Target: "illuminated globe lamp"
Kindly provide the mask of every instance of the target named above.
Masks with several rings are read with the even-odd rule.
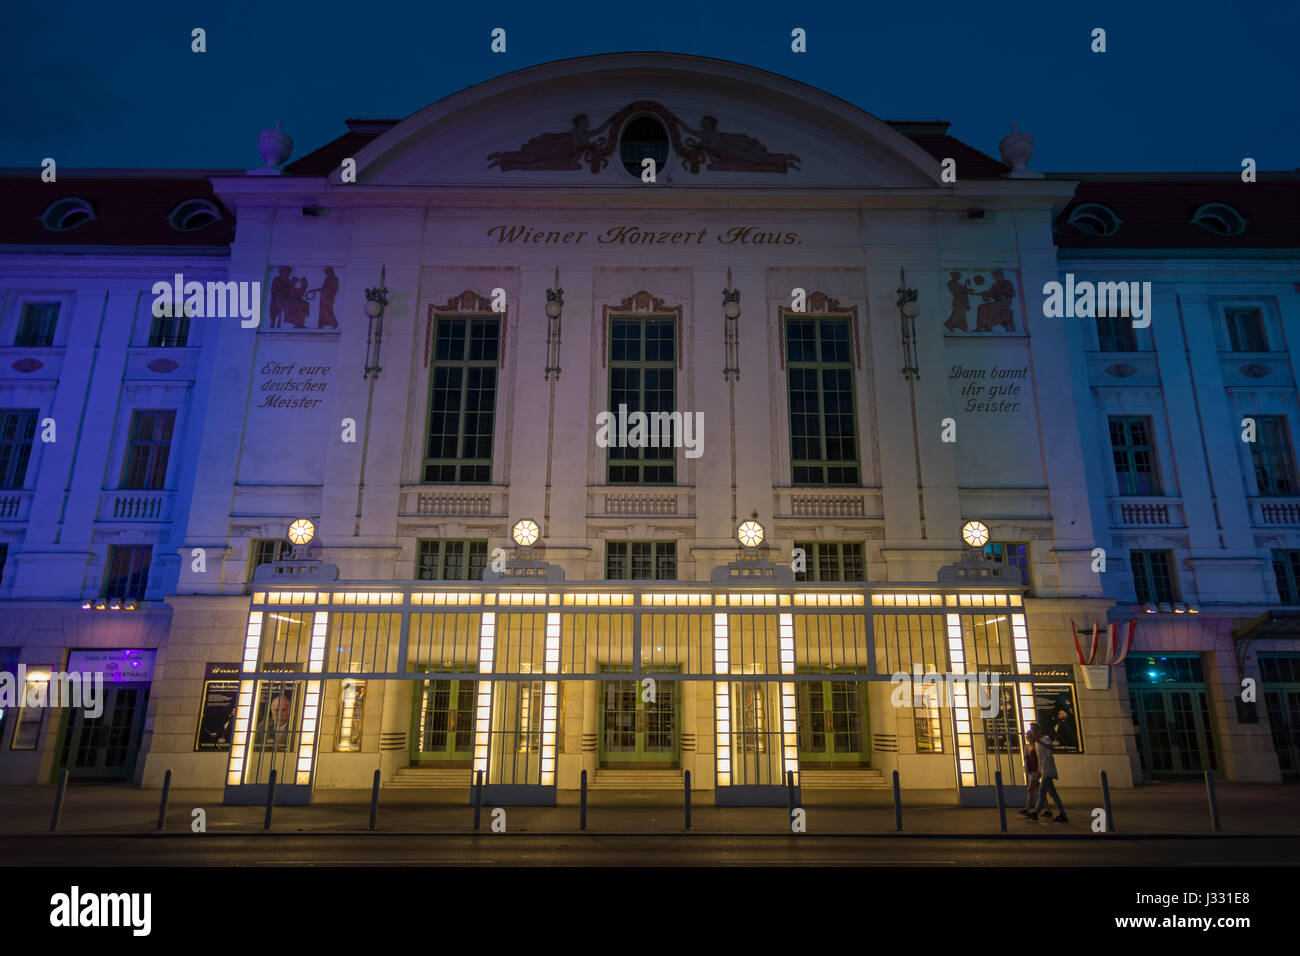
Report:
[[[739,543],[744,550],[747,557],[754,557],[765,538],[765,531],[762,525],[757,521],[756,516],[743,522],[737,527],[736,536]]]
[[[295,558],[301,558],[305,553],[305,549],[315,536],[315,524],[310,520],[303,517],[292,522],[288,529],[287,536],[289,540],[294,546]]]
[[[989,541],[989,529],[981,522],[973,520],[965,523],[962,527],[961,532],[964,542],[971,548],[973,553],[982,555],[984,546]]]
[[[512,529],[511,536],[520,551],[528,553],[540,538],[540,528],[537,522],[530,518],[524,518],[516,522]]]

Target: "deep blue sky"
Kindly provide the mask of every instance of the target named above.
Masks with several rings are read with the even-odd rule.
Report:
[[[257,133],[279,121],[295,141],[295,159],[343,132],[347,117],[402,117],[469,85],[540,62],[595,53],[654,49],[719,57],[785,74],[843,97],[882,119],[947,119],[953,135],[992,155],[1013,121],[1036,137],[1035,170],[1239,170],[1242,156],[1254,156],[1262,170],[1300,168],[1300,1],[1232,2],[1228,0],[1040,0],[983,4],[935,0],[835,2],[610,0],[594,3],[319,0],[315,2],[104,2],[5,0],[0,5],[0,166],[36,166],[48,155],[65,167],[247,168],[262,164],[256,150]],[[799,25],[809,32],[809,53],[790,53],[790,30]],[[498,25],[508,30],[508,53],[489,52],[489,32]],[[1108,53],[1090,53],[1091,29],[1107,29]],[[190,30],[207,29],[208,52],[190,53]]]

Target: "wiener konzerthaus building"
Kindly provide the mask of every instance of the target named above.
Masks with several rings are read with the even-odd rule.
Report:
[[[883,786],[890,777],[983,804],[996,775],[1022,785],[1018,735],[1034,719],[1062,740],[1062,784],[1092,787],[1103,769],[1115,786],[1210,769],[1228,780],[1275,781],[1295,773],[1300,682],[1300,496],[1294,450],[1299,412],[1289,342],[1300,336],[1298,177],[1039,174],[1026,168],[1032,141],[1018,132],[999,144],[1005,163],[948,136],[945,122],[887,122],[795,81],[730,62],[650,52],[579,58],[531,68],[472,87],[403,120],[351,121],[341,138],[286,165],[287,137],[263,133],[264,168],[252,171],[7,173],[0,272],[0,667],[36,684],[56,670],[104,671],[105,709],[8,707],[0,733],[0,780],[45,783],[58,773],[223,788],[231,803],[262,799],[273,768],[282,800],[305,802],[316,788],[387,786],[466,788],[483,771],[490,801],[547,803],[589,771],[592,787],[681,788],[684,770],[720,803],[782,802],[788,773],[806,791]],[[1136,282],[1120,316],[1050,315],[1044,289]],[[984,680],[909,686],[893,677],[930,672]]]

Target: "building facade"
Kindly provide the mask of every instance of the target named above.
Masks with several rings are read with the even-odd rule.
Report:
[[[1284,330],[1296,318],[1294,241],[1275,206],[1234,234],[1187,222],[1186,253],[1160,224],[1186,204],[1177,182],[1157,210],[1131,184],[1027,172],[1024,134],[1007,138],[1001,163],[948,136],[944,123],[886,123],[811,87],[736,64],[673,54],[620,54],[549,63],[478,85],[400,121],[351,121],[345,136],[286,166],[279,134],[262,134],[266,169],[146,179],[119,175],[4,184],[33,214],[0,253],[4,475],[0,650],[33,681],[58,668],[103,667],[113,688],[103,716],[12,707],[0,736],[1,778],[31,783],[69,772],[224,789],[230,802],[262,800],[274,768],[282,800],[304,802],[320,786],[467,786],[479,770],[492,800],[546,803],[588,771],[595,787],[681,788],[683,772],[721,803],[784,802],[787,782],[811,789],[878,786],[896,769],[905,786],[947,789],[964,803],[987,803],[995,773],[1020,786],[1019,734],[1036,719],[1062,741],[1062,784],[1127,786],[1154,775],[1212,769],[1230,779],[1274,781],[1294,765],[1296,646],[1280,607],[1296,598],[1288,462],[1295,391]],[[1151,326],[1046,316],[1042,290],[1070,273],[1080,280],[1154,282]],[[1139,618],[1130,658],[1111,646],[1098,658],[1074,630]],[[1240,210],[1248,197],[1206,182],[1204,203]],[[1256,677],[1263,707],[1237,706],[1241,677]],[[1234,416],[1256,416],[1258,442],[1236,442]],[[979,681],[901,682],[931,672]]]

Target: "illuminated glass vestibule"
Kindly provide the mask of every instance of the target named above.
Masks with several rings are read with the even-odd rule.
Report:
[[[287,803],[309,802],[317,757],[323,684],[339,681],[409,682],[411,760],[481,770],[490,802],[553,803],[557,788],[576,788],[580,751],[596,752],[588,766],[639,769],[695,767],[695,779],[721,803],[784,804],[786,781],[798,784],[800,769],[870,767],[874,726],[902,675],[920,683],[925,674],[951,675],[917,690],[904,726],[917,726],[916,753],[943,754],[962,798],[990,787],[998,771],[1007,785],[1023,784],[1018,740],[1034,709],[1029,647],[1020,589],[784,584],[743,589],[712,584],[491,582],[386,585],[312,584],[309,591],[255,589],[248,618],[234,736],[227,772],[227,802],[264,801],[270,769],[277,769],[277,799]],[[589,722],[564,746],[566,712]],[[959,679],[976,674],[998,681],[988,700],[979,684]]]

